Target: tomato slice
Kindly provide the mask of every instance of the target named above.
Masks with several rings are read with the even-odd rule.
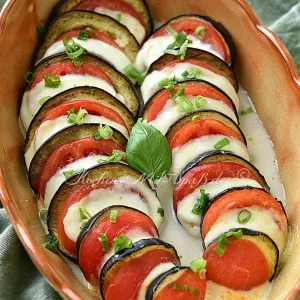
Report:
[[[172,262],[172,263],[176,264],[176,260],[172,254],[168,251],[161,249],[153,249],[138,257],[137,258],[133,257],[129,260],[123,262],[121,267],[117,270],[115,276],[107,280],[106,288],[103,288],[103,292],[106,300],[121,300],[136,299],[141,285],[147,276],[153,268],[162,263]]]
[[[125,127],[128,131],[126,124],[121,116],[114,110],[102,104],[93,101],[87,100],[77,100],[75,101],[61,104],[50,111],[48,112],[43,120],[43,122],[50,120],[55,119],[67,114],[67,111],[73,108],[77,113],[80,108],[87,110],[89,114],[93,115],[102,116]]]
[[[108,0],[110,1],[104,0],[87,0],[83,1],[75,7],[77,9],[94,11],[97,7],[101,7],[114,11],[120,11],[128,14],[135,18],[137,20],[145,27],[144,21],[143,20],[140,15],[135,9],[134,7],[127,2],[126,2],[122,0]]]
[[[77,160],[88,156],[92,154],[97,154],[111,156],[114,149],[122,151],[126,151],[120,145],[110,140],[100,139],[102,140],[95,140],[92,136],[87,138],[72,141],[62,145],[53,151],[47,160],[42,170],[38,180],[38,184],[37,189],[40,195],[43,197],[45,192],[45,188],[47,183],[50,179],[57,171],[58,169],[63,167]]]
[[[96,39],[108,44],[116,48],[117,48],[123,52],[124,52],[122,48],[110,37],[104,33],[103,32],[95,31],[94,30],[94,35],[88,37],[91,38]],[[74,30],[64,33],[61,37],[57,39],[57,41],[62,40],[67,36],[69,36],[76,39],[81,31],[86,31],[83,29],[81,30]],[[84,40],[82,45],[84,46]]]
[[[84,237],[80,245],[80,251],[78,259],[80,267],[87,281],[94,286],[98,286],[99,282],[100,268],[104,262],[104,256],[108,253],[103,251],[102,250],[102,246],[98,239],[99,233],[105,233],[111,250],[113,247],[113,239],[121,234],[126,235],[129,231],[136,230],[147,233],[153,237],[157,237],[157,230],[152,220],[147,216],[137,211],[132,211],[130,212],[119,212],[116,223],[111,223],[109,217],[103,220],[96,226],[91,229]]]
[[[244,143],[243,138],[233,129],[226,125],[220,121],[213,119],[208,118],[189,123],[184,126],[176,133],[171,141],[170,145],[171,149],[181,146],[185,144],[190,140],[198,138],[209,135],[216,135],[218,134],[234,138]]]
[[[228,178],[244,178],[256,180],[258,183],[258,179],[254,173],[247,169],[243,166],[237,163],[229,162],[210,162],[196,166],[185,174],[181,179],[179,183],[175,185],[173,196],[173,203],[174,209],[177,213],[178,204],[181,200],[191,193],[196,189],[201,187],[202,185],[217,179]]]
[[[183,83],[184,89],[184,95],[198,96],[199,95],[216,100],[223,102],[227,105],[234,111],[233,105],[228,99],[225,95],[220,92],[212,87],[200,85],[196,85],[195,83]],[[152,105],[150,106],[149,111],[147,117],[147,122],[150,122],[156,119],[159,114],[163,109],[169,99],[171,99],[170,94],[168,90],[165,90],[158,95]],[[177,86],[173,89],[177,92],[179,87]]]
[[[164,280],[169,283],[152,299],[155,300],[194,300],[199,299],[197,300],[202,300],[205,298],[206,288],[206,279],[201,279],[198,274],[194,272],[187,268],[185,272],[177,279],[174,281],[168,281],[168,277]],[[172,288],[172,283],[177,284],[181,286],[186,285],[192,287],[200,293],[200,295],[192,294],[186,291],[175,289]]]
[[[206,27],[206,33],[203,42],[212,45],[215,51],[219,53],[224,59],[228,63],[232,62],[231,61],[230,53],[224,39],[218,31],[210,24],[204,20],[192,18],[186,18],[182,20],[168,24],[178,32],[185,32],[189,35],[193,35],[197,27],[202,26]],[[165,26],[154,33],[151,38],[153,38],[161,36],[170,35],[170,33]]]
[[[68,62],[66,63],[55,63],[51,65],[44,70],[40,73],[39,74],[34,81],[31,86],[30,89],[34,88],[37,84],[43,80],[45,74],[52,74],[61,77],[61,76],[77,74],[94,76],[106,81],[112,86],[113,86],[113,84],[108,76],[96,66],[90,64],[84,63],[79,67],[75,66],[72,62]]]
[[[277,213],[280,218],[276,217],[276,222],[281,230],[285,234],[287,231],[287,220],[284,212],[281,205],[277,200],[267,193],[261,190],[255,189],[247,189],[243,190],[237,190],[227,193],[217,200],[212,204],[207,212],[204,217],[202,225],[202,234],[203,238],[205,238],[210,229],[220,216],[224,214],[233,209],[244,208],[255,206],[261,207],[263,209],[269,210]]]
[[[226,248],[225,254],[221,257],[216,254],[213,249],[217,246],[217,242],[210,245],[203,254],[203,258],[207,261],[206,270],[206,275],[207,279],[226,287],[236,290],[249,290],[266,282],[269,278],[269,264],[264,254],[256,244],[250,240],[242,239],[236,240],[229,238],[232,243],[227,245]]]

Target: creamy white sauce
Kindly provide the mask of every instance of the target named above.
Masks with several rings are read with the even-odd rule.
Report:
[[[179,107],[174,100],[169,99],[166,103],[161,112],[157,116],[157,118],[148,123],[150,124],[159,130],[162,134],[166,134],[166,133],[171,125],[182,117],[185,114],[180,112]],[[237,119],[235,114],[233,110],[227,105],[224,102],[209,98],[205,98],[207,99],[207,105],[202,109],[214,110],[222,113],[226,115],[230,118],[237,123]],[[191,102],[195,106],[195,100],[196,96],[186,96],[187,100]]]
[[[218,134],[215,135],[209,135],[194,139],[189,141],[183,145],[177,147],[172,150],[172,166],[169,173],[172,178],[173,183],[175,181],[181,171],[192,161],[200,155],[206,152],[215,150],[214,145],[225,137],[231,142],[221,150],[230,151],[239,156],[249,161],[249,157],[247,147],[242,142],[234,138],[225,136]]]
[[[25,154],[25,160],[27,168],[29,168],[30,163],[33,157],[36,152],[43,144],[47,139],[51,137],[56,133],[65,128],[72,126],[67,120],[68,117],[66,115],[55,119],[44,121],[36,131],[34,138],[29,148]],[[123,126],[104,117],[100,116],[92,115],[89,114],[84,117],[83,123],[99,123],[108,125],[113,128],[117,129],[119,131],[127,138],[129,137],[127,129]]]
[[[146,293],[149,286],[152,282],[154,280],[160,275],[163,273],[168,271],[174,267],[176,266],[173,263],[169,262],[167,263],[162,263],[153,268],[143,282],[139,290],[137,300],[145,300]]]
[[[24,93],[20,112],[20,116],[23,126],[27,130],[30,123],[35,114],[36,114],[41,106],[39,103],[40,100],[45,97],[52,97],[66,90],[79,86],[92,86],[100,88],[119,99],[123,103],[126,105],[123,95],[117,94],[113,86],[106,81],[94,76],[87,75],[81,75],[77,74],[75,75],[69,75],[61,76],[60,79],[61,82],[58,88],[53,88],[45,87],[44,83],[44,79],[40,82],[32,89]]]
[[[260,231],[266,234],[275,242],[278,247],[280,253],[282,253],[285,243],[285,235],[280,229],[278,225],[278,221],[280,221],[280,217],[275,211],[263,209],[257,205],[252,207],[245,208],[252,213],[251,217],[249,221],[244,224],[240,224],[237,219],[238,214],[243,209],[233,209],[220,216],[210,229],[206,236],[204,240],[205,245],[207,246],[215,240],[222,234],[228,231],[233,228],[245,228],[250,229],[256,231]]]
[[[59,188],[60,186],[66,179],[63,173],[65,171],[76,170],[83,169],[81,168],[87,169],[92,167],[98,165],[98,160],[101,159],[105,160],[109,157],[102,155],[90,155],[90,156],[77,160],[72,163],[65,166],[57,171],[50,179],[47,183],[46,185],[44,199],[44,203],[45,209],[48,209],[50,203],[53,197]]]
[[[164,51],[165,51],[167,47],[175,41],[175,37],[171,35],[161,36],[153,38],[148,39],[144,44],[138,54],[136,58],[135,67],[141,72],[145,72],[149,68],[151,64],[159,58],[164,55]],[[213,54],[224,60],[224,59],[219,53],[215,51],[211,45],[204,42],[192,35],[188,35],[187,38],[193,42],[187,45],[190,48],[194,48],[204,50]]]
[[[101,14],[107,15],[113,18],[113,19],[117,19],[119,14],[121,16],[120,23],[126,27],[128,28],[128,29],[140,44],[142,43],[145,37],[146,33],[146,31],[143,25],[135,18],[129,14],[125,13],[126,12],[112,10],[102,7],[96,7],[94,11]]]
[[[220,193],[230,188],[236,187],[247,186],[262,188],[260,184],[256,181],[251,179],[243,178],[222,178],[215,181],[209,182],[197,188],[191,193],[184,198],[178,203],[177,216],[180,222],[189,233],[195,237],[200,238],[200,228],[201,216],[193,213],[192,212],[193,207],[200,195],[200,188],[205,190],[205,192],[209,194],[209,198],[211,199]],[[236,228],[232,227],[228,229]],[[225,230],[221,233],[223,233],[227,230]]]
[[[179,63],[172,67],[167,67],[162,70],[156,70],[147,75],[141,87],[141,93],[145,104],[155,92],[159,90],[158,83],[162,80],[168,78],[172,78],[175,76],[178,81],[185,80],[182,74],[185,71],[192,72],[195,68],[200,69],[201,73],[200,79],[208,82],[218,87],[230,97],[234,104],[237,110],[239,109],[239,99],[237,94],[234,88],[228,79],[209,70],[198,66],[188,62]]]
[[[90,38],[87,40],[80,40],[76,38],[73,38],[74,42],[80,44],[84,48],[90,53],[97,55],[103,58],[113,65],[116,69],[123,73],[124,73],[124,68],[129,64],[131,64],[131,62],[124,52],[118,48],[115,47],[109,44],[97,39]],[[63,43],[63,40],[59,40],[52,44],[47,50],[44,55],[42,59],[46,58],[58,53],[65,52],[65,47]]]

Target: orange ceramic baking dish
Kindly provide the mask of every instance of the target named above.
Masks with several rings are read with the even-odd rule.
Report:
[[[284,264],[279,275],[274,281],[270,299],[299,299],[300,283],[300,238],[299,234],[300,222],[300,187],[299,183],[300,173],[300,140],[299,136],[300,120],[300,78],[291,56],[278,38],[261,24],[259,19],[244,0],[148,0],[149,9],[154,19],[160,22],[167,20],[177,15],[191,12],[211,17],[223,23],[232,35],[237,48],[236,72],[239,81],[249,94],[273,142],[278,161],[279,169],[287,200],[287,213],[291,229],[290,247],[291,251]],[[0,193],[2,202],[19,237],[36,266],[62,296],[67,299],[96,299],[98,296],[81,285],[62,257],[56,253],[49,251],[42,246],[44,233],[38,217],[36,201],[29,186],[21,153],[22,138],[18,125],[19,107],[24,84],[23,74],[30,68],[37,44],[36,27],[47,19],[57,0],[42,1],[38,0],[11,0],[6,3],[0,18],[0,43],[1,47],[0,58],[0,102],[2,114],[0,120]]]

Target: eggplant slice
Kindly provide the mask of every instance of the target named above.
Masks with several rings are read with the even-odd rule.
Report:
[[[96,67],[108,76],[112,83],[114,88],[118,93],[124,97],[124,105],[132,112],[135,117],[139,109],[141,101],[137,95],[136,91],[134,87],[127,77],[122,74],[118,71],[111,65],[102,59],[98,57],[91,54],[80,55],[80,60],[84,63],[89,64]],[[47,58],[41,61],[36,65],[33,73],[34,79],[45,70],[49,67],[54,64],[66,63],[70,63],[71,59],[67,55],[63,54],[58,54]],[[31,85],[29,85],[27,89],[28,90],[30,89]]]
[[[64,129],[60,131],[52,137],[45,142],[41,147],[35,154],[31,162],[28,173],[28,177],[30,185],[34,192],[37,192],[37,184],[39,176],[45,163],[52,152],[60,146],[69,142],[89,137],[96,133],[99,126],[99,124],[82,124],[80,125],[74,125],[70,127]],[[116,130],[112,128],[113,132],[113,136],[110,140],[118,144],[124,148],[126,148],[127,140],[121,133]]]
[[[36,62],[42,59],[48,48],[53,44],[64,34],[73,30],[77,30],[79,29],[84,30],[88,27],[92,28],[93,30],[101,32],[113,39],[125,53],[132,63],[133,63],[140,48],[138,43],[132,34],[122,25],[111,17],[88,11],[70,11],[63,14],[52,23],[48,29],[42,45],[37,53]]]
[[[137,13],[142,19],[143,20],[143,24],[141,24],[145,27],[146,31],[146,35],[145,39],[147,39],[151,33],[153,27],[151,18],[149,10],[147,5],[145,1],[143,0],[124,0],[124,2],[130,5]],[[76,6],[85,1],[86,0],[60,0],[57,4],[53,11],[52,15],[52,19],[68,11],[72,10],[76,10]],[[112,0],[107,0],[112,2],[114,1]]]
[[[264,177],[259,171],[256,167],[246,160],[241,157],[234,154],[233,153],[221,150],[222,151],[213,151],[202,154],[184,168],[177,179],[176,182],[177,184],[180,180],[180,179],[184,177],[184,175],[195,167],[206,163],[221,162],[229,162],[236,163],[242,166],[244,170],[248,170],[251,172],[255,175],[257,179],[259,184],[268,192],[270,192],[270,188],[267,183]]]
[[[180,265],[180,260],[177,253],[176,249],[171,245],[159,239],[152,238],[150,239],[143,239],[137,242],[133,243],[133,247],[129,249],[125,249],[114,255],[106,262],[102,269],[100,276],[100,291],[103,299],[105,299],[104,291],[102,291],[106,288],[107,282],[107,278],[113,278],[115,273],[122,267],[122,263],[130,260],[135,258],[135,256],[141,256],[151,250],[158,249],[164,250],[170,252],[174,257],[174,261],[175,265]]]
[[[57,227],[59,221],[58,217],[64,206],[68,198],[71,194],[79,186],[76,184],[80,184],[83,178],[84,183],[91,182],[98,182],[101,180],[107,180],[113,178],[118,178],[124,176],[129,176],[144,183],[148,187],[152,190],[146,178],[142,175],[132,168],[125,164],[119,163],[106,163],[86,170],[82,173],[69,177],[60,187],[54,196],[50,204],[48,211],[48,219],[47,224],[49,232],[52,236],[58,237]],[[59,246],[59,250],[67,257],[72,259],[72,260],[76,259],[74,255],[70,253],[65,249]],[[90,226],[93,226],[93,224],[96,220],[89,222]]]
[[[239,88],[238,83],[235,75],[233,71],[223,60],[212,54],[206,51],[198,49],[192,48],[188,48],[183,62],[189,59],[193,59],[206,64],[214,70],[216,70],[216,73],[220,75],[225,77],[232,85],[237,92]],[[147,75],[156,70],[159,70],[169,63],[178,60],[177,56],[170,54],[165,54],[152,63],[149,69]]]
[[[121,102],[110,94],[103,90],[95,87],[81,86],[83,87],[76,87],[63,92],[53,97],[46,101],[35,116],[31,122],[29,127],[27,131],[26,137],[23,148],[23,153],[26,153],[30,146],[34,138],[36,131],[43,122],[46,115],[52,110],[60,105],[67,103],[71,103],[75,101],[82,100],[87,100],[91,101],[96,102],[112,109],[118,113],[123,119],[130,133],[134,125],[134,118],[132,114],[126,106]]]

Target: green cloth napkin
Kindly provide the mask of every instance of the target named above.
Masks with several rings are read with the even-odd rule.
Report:
[[[35,267],[28,256],[17,237],[15,232],[6,215],[4,209],[0,209],[0,300],[28,299],[33,300],[41,300],[60,299],[60,297],[52,288]],[[248,0],[250,4],[264,23],[280,37],[294,58],[300,70],[300,4],[299,0]],[[5,0],[0,0],[0,8],[4,4]]]

